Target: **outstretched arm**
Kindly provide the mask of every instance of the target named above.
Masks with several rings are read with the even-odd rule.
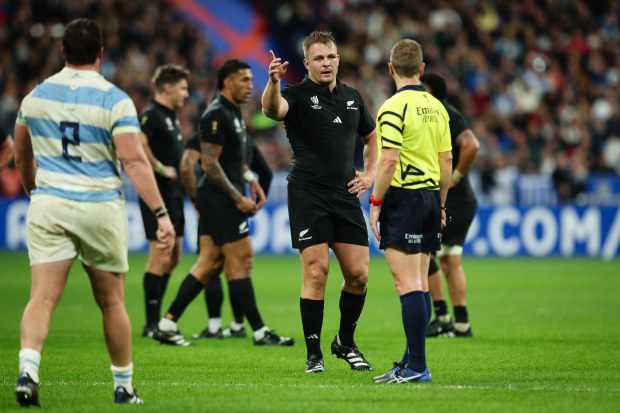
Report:
[[[268,81],[262,96],[262,103],[263,113],[268,117],[275,120],[282,120],[288,112],[289,108],[288,102],[280,95],[281,79],[284,75],[289,64],[288,60],[282,64],[281,58],[277,58],[272,50],[270,50],[270,55],[271,61],[268,72],[269,74],[269,81]]]

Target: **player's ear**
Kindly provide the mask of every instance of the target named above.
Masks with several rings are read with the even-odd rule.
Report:
[[[308,60],[304,58],[303,63],[305,67],[305,68],[309,70],[310,68],[308,62]]]
[[[388,68],[389,74],[390,76],[394,76],[395,72],[394,73],[394,69],[391,63],[392,62],[388,62]]]
[[[423,62],[421,65],[419,75],[420,78],[423,75],[425,67],[425,63]]]

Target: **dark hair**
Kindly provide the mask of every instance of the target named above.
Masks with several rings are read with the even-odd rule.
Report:
[[[249,64],[243,61],[236,59],[229,59],[221,66],[217,73],[217,84],[218,90],[222,90],[224,86],[224,80],[231,75],[236,73],[240,70],[245,69],[250,69]]]
[[[425,73],[420,77],[420,81],[430,89],[429,93],[430,93],[436,98],[441,101],[445,99],[447,95],[447,85],[445,79],[439,75],[435,73]]]
[[[408,78],[411,78],[419,74],[420,69],[423,62],[423,57],[422,48],[418,42],[410,39],[403,39],[396,43],[396,45],[392,48],[390,56],[390,61],[397,75]]]
[[[95,62],[103,45],[103,34],[101,28],[95,21],[89,19],[81,18],[72,21],[66,25],[62,39],[62,45],[66,60],[70,64],[78,66],[92,64]]]
[[[152,83],[157,92],[162,92],[166,83],[174,85],[181,80],[184,79],[189,82],[189,78],[190,74],[190,71],[179,65],[169,64],[158,66],[151,80]]]
[[[307,59],[308,57],[308,52],[311,46],[318,43],[327,45],[332,44],[336,47],[335,38],[331,32],[315,31],[310,34],[304,39],[303,44],[304,57]]]

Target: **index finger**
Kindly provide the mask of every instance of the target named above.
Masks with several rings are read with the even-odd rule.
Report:
[[[273,51],[273,50],[268,51],[270,52],[270,56],[271,60],[274,60],[276,57]]]

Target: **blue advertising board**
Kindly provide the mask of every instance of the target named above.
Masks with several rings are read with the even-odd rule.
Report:
[[[561,206],[533,206],[523,207],[512,205],[488,206],[479,208],[464,246],[464,254],[483,257],[490,256],[503,257],[526,256],[538,257],[553,256],[567,256],[598,257],[608,259],[620,257],[620,207],[567,205]],[[287,205],[285,201],[268,203],[250,222],[253,245],[257,254],[291,254],[296,252],[291,248]],[[0,249],[21,250],[26,249],[26,216],[29,203],[28,198],[8,199],[0,199]],[[147,251],[138,202],[128,199],[126,206],[130,232],[129,246],[131,251]],[[191,203],[187,202],[185,206],[186,222],[184,251],[195,251],[197,243],[197,219]],[[370,251],[375,254],[381,253],[376,240],[371,236]],[[364,213],[368,218],[368,207],[364,204]]]

